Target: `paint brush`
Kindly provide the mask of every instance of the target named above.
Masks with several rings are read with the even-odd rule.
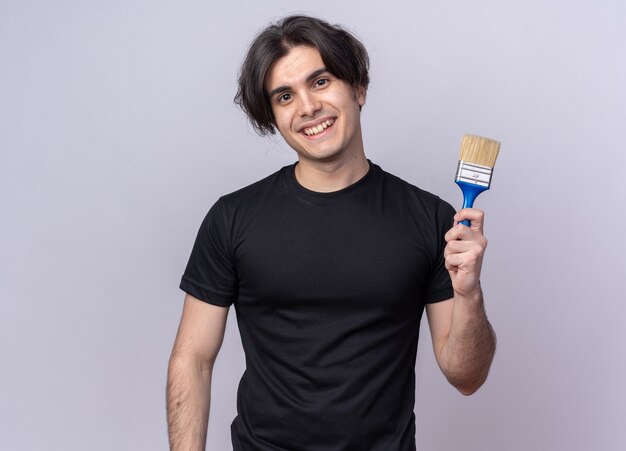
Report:
[[[489,189],[494,166],[500,149],[500,142],[490,139],[478,136],[470,135],[464,135],[461,144],[460,159],[457,170],[455,182],[461,189],[463,193],[464,199],[462,208],[472,208],[476,197],[481,193]],[[460,223],[469,226],[470,224],[469,220],[465,220]]]

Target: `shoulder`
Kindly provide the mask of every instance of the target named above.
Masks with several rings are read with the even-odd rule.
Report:
[[[380,171],[388,201],[400,204],[404,206],[411,206],[425,212],[431,212],[437,214],[454,215],[455,210],[450,204],[438,196],[402,179],[395,175],[385,171],[378,167]]]
[[[285,173],[291,166],[285,166],[277,171],[251,184],[230,193],[221,196],[210,208],[205,218],[205,222],[219,223],[224,228],[231,231],[238,229],[238,225],[244,224],[261,212],[265,210],[271,210],[278,202],[279,204],[285,190]]]
[[[251,184],[230,193],[224,195],[219,198],[218,202],[222,207],[227,209],[244,207],[251,204],[253,205],[259,202],[262,198],[275,191],[285,186],[285,173],[293,166],[285,166],[277,171]]]

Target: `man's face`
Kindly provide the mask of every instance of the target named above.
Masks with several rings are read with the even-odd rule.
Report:
[[[363,151],[360,123],[360,108],[365,102],[365,89],[352,87],[327,71],[318,50],[311,47],[299,46],[293,48],[287,55],[276,61],[270,69],[266,82],[266,89],[269,94],[277,128],[285,140],[298,154],[300,161],[321,162],[331,162],[362,155]]]

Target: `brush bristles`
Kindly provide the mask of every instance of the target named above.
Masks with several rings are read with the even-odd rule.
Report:
[[[460,160],[475,164],[492,168],[494,167],[500,148],[500,142],[490,139],[478,136],[470,135],[464,135],[461,143]]]

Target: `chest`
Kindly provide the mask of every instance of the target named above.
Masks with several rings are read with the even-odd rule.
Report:
[[[296,205],[281,210],[258,214],[238,236],[235,246],[235,258],[239,283],[240,302],[261,304],[276,307],[289,307],[293,305],[332,305],[348,307],[356,303],[361,307],[369,305],[380,307],[382,302],[386,307],[396,309],[405,304],[412,306],[419,300],[434,263],[431,245],[410,215],[356,202],[349,205],[327,207]]]

